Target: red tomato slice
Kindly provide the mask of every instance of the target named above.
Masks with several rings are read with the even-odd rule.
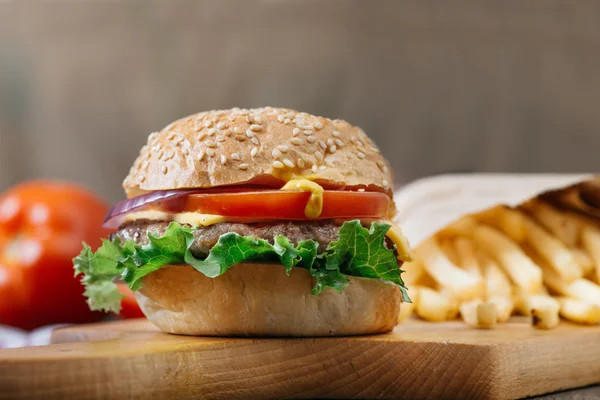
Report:
[[[178,212],[194,212],[234,217],[297,220],[307,220],[304,210],[311,194],[310,192],[295,191],[259,191],[253,192],[209,194],[193,194],[186,197],[184,201],[176,207]],[[371,218],[386,218],[389,213],[390,199],[386,194],[373,192],[324,191],[323,198],[323,211],[318,219]]]

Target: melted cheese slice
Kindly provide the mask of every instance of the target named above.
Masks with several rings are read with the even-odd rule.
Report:
[[[148,210],[146,211],[134,212],[126,216],[125,221],[133,221],[143,219],[163,221],[174,221],[183,224],[188,224],[192,226],[208,226],[227,221],[226,217],[218,215],[194,213],[195,212],[175,213],[171,213],[155,210]]]
[[[404,261],[409,262],[414,260],[411,253],[410,245],[407,239],[404,235],[400,227],[395,224],[391,222],[388,222],[391,226],[386,235],[392,242],[396,245],[398,254],[398,259]]]

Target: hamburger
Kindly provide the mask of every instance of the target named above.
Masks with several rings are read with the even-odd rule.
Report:
[[[287,109],[266,107],[202,112],[174,122],[149,137],[123,183],[128,199],[113,206],[104,223],[116,231],[94,252],[87,244],[74,260],[76,274],[81,274],[88,303],[92,310],[119,311],[121,296],[114,282],[121,279],[134,291],[143,313],[161,330],[175,334],[221,336],[330,336],[370,334],[390,331],[395,326],[401,303],[410,301],[401,276],[401,264],[411,259],[409,246],[399,227],[390,222],[395,212],[390,164],[361,129],[341,120],[333,120]]]

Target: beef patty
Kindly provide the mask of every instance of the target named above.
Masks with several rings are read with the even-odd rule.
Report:
[[[216,244],[220,236],[229,232],[234,232],[242,236],[248,236],[266,240],[273,244],[274,236],[281,235],[287,237],[292,243],[296,244],[301,241],[311,239],[319,243],[319,252],[324,252],[330,242],[338,240],[340,225],[331,220],[323,221],[290,221],[278,223],[255,223],[249,224],[224,222],[205,227],[199,227],[193,232],[195,240],[190,249],[194,256],[201,259],[207,257],[211,248]],[[113,234],[111,238],[118,237],[122,242],[132,240],[141,246],[149,243],[148,234],[151,233],[156,236],[163,236],[170,222],[140,220],[127,223],[121,226],[117,232]]]

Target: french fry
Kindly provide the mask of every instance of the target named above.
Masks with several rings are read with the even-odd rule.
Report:
[[[560,321],[559,315],[560,305],[556,299],[546,295],[529,295],[526,299],[526,305],[529,310],[530,308],[532,319],[532,327],[539,329],[551,329],[557,326]]]
[[[433,237],[426,240],[419,245],[415,252],[416,259],[422,263],[427,272],[440,286],[449,290],[457,297],[461,300],[469,300],[482,295],[484,290],[482,279],[474,276],[454,265],[444,254],[438,245],[436,237]]]
[[[413,286],[409,288],[409,293],[412,303],[402,303],[400,309],[397,322],[400,323],[412,315],[416,308],[416,304],[418,303],[419,293],[419,286]]]
[[[473,239],[480,247],[494,258],[517,286],[530,293],[537,291],[542,285],[542,276],[541,269],[521,250],[517,244],[504,234],[496,229],[486,225],[480,224],[474,228]]]
[[[539,199],[535,199],[525,203],[521,207],[533,215],[536,220],[537,220],[565,244],[570,247],[574,248],[578,246],[580,236],[581,224],[579,219],[572,216],[568,213],[560,210]]]
[[[439,246],[440,248],[449,261],[455,265],[460,266],[459,261],[456,253],[452,243],[449,239],[440,239],[438,240]]]
[[[415,310],[417,315],[426,320],[439,322],[449,320],[449,314],[453,314],[454,307],[451,303],[451,300],[445,295],[430,288],[424,287],[420,287],[419,290],[418,301],[416,304]]]
[[[472,234],[473,230],[477,223],[475,219],[470,215],[466,215],[451,223],[439,231],[438,235],[442,237],[468,236]]]
[[[583,324],[596,324],[600,323],[600,306],[596,304],[592,304],[584,301],[565,297],[559,297],[558,300],[560,304],[560,315],[564,318],[576,323]]]
[[[511,297],[501,296],[491,296],[487,298],[488,303],[494,304],[496,308],[497,318],[497,322],[500,323],[506,322],[512,314],[514,309],[514,303]]]
[[[530,246],[549,263],[564,280],[571,281],[582,277],[583,273],[579,264],[567,246],[541,226],[534,220],[523,212],[507,207],[494,207],[494,211],[496,226],[500,229],[516,242],[521,244],[526,243]]]
[[[596,280],[600,281],[600,231],[597,227],[587,226],[582,229],[581,235],[582,247],[586,250],[590,257],[593,261],[595,265],[595,270]]]
[[[527,237],[527,228],[524,220],[518,212],[507,206],[503,205],[499,205],[479,213],[476,216],[477,219],[486,224],[494,226],[501,230],[514,240],[514,241],[519,242],[525,241]]]
[[[495,327],[497,320],[497,308],[495,304],[488,302],[483,302],[479,300],[475,300],[463,303],[460,307],[461,316],[464,322],[469,326],[481,329],[489,329]]]
[[[597,284],[586,279],[579,279],[573,282],[567,283],[563,281],[551,270],[544,270],[544,281],[548,287],[552,288],[552,291],[561,295],[588,302],[588,303],[600,305],[600,286]]]
[[[461,236],[454,239],[453,243],[458,263],[461,268],[475,276],[482,277],[480,265],[475,255],[475,246],[472,240],[466,237]]]
[[[486,287],[486,293],[488,297],[497,296],[511,298],[513,290],[510,281],[504,272],[495,261],[482,251],[477,251],[476,255],[480,265]]]
[[[414,260],[412,261],[403,263],[401,269],[405,271],[402,275],[402,278],[406,285],[410,285],[414,284],[419,281],[419,279],[423,276],[425,272],[423,266],[420,262]]]
[[[477,251],[476,256],[480,265],[486,287],[486,295],[487,301],[496,305],[497,309],[497,318],[498,322],[506,322],[510,317],[514,308],[514,302],[512,298],[513,290],[509,279],[495,261],[486,254],[481,251]]]
[[[572,248],[570,249],[578,264],[579,264],[583,274],[583,276],[587,276],[595,271],[595,266],[594,262],[588,253],[584,250],[580,248]]]
[[[461,300],[457,295],[447,288],[441,287],[439,290],[440,294],[445,297],[448,301],[448,305],[447,320],[453,320],[459,317]]]

